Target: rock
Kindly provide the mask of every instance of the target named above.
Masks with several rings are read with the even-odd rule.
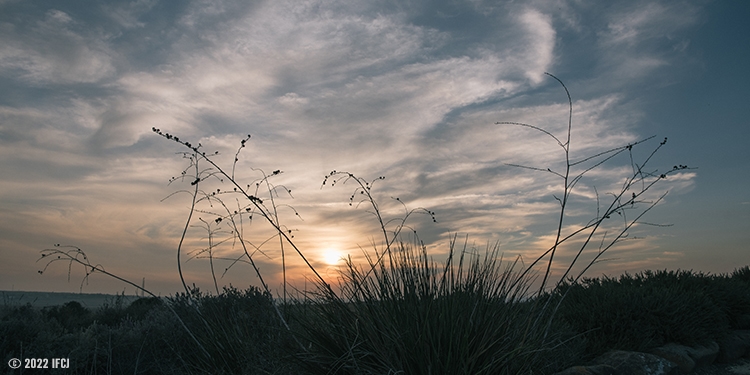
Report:
[[[692,372],[696,366],[695,362],[687,352],[689,347],[672,343],[670,343],[663,346],[650,350],[650,353],[666,359],[676,364],[681,374],[686,374]]]
[[[710,342],[709,344],[692,347],[672,343],[650,350],[650,353],[657,355],[670,361],[676,364],[683,375],[691,372],[697,367],[704,366],[712,364],[719,354],[719,345],[715,342]]]
[[[553,375],[675,375],[692,373],[696,368],[708,366],[715,362],[722,363],[733,362],[743,357],[750,357],[750,330],[738,330],[731,333],[717,342],[710,342],[706,344],[692,347],[672,343],[653,349],[646,353],[623,351],[610,351],[599,357],[586,366],[575,366]]]
[[[611,366],[607,365],[596,365],[592,366],[575,366],[553,375],[618,375],[615,368]]]
[[[727,363],[732,362],[750,353],[750,330],[737,330],[732,332],[725,337],[719,340],[720,351],[716,361],[720,363]]]
[[[608,352],[594,360],[592,364],[606,364],[615,368],[618,375],[677,375],[679,372],[677,365],[670,361],[661,357],[652,354],[637,352],[621,351],[617,350]]]
[[[697,367],[706,366],[712,364],[716,359],[720,351],[720,347],[717,342],[712,341],[704,345],[700,345],[691,347],[688,353],[695,362]]]
[[[608,352],[597,358],[588,366],[575,366],[553,375],[573,375],[577,374],[586,375],[678,375],[679,371],[678,366],[668,360],[658,356],[646,353],[623,351],[616,350]]]

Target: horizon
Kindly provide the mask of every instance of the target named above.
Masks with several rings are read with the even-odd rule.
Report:
[[[592,277],[663,269],[725,274],[749,264],[750,221],[748,128],[750,87],[750,28],[743,18],[750,10],[750,3],[647,1],[612,4],[534,1],[526,4],[475,1],[459,4],[442,0],[395,5],[385,2],[288,1],[243,3],[234,1],[170,3],[155,1],[85,5],[75,2],[0,2],[0,118],[0,257],[0,290],[76,293],[136,293],[133,287],[98,273],[87,277],[82,268],[58,261],[45,270],[40,252],[57,244],[81,247],[92,263],[162,296],[184,291],[177,272],[176,251],[190,208],[190,180],[175,179],[190,164],[179,154],[190,150],[151,132],[154,127],[201,146],[229,171],[242,140],[250,135],[237,160],[237,180],[242,186],[254,184],[265,173],[280,190],[275,200],[282,223],[319,272],[332,282],[348,254],[360,265],[365,259],[361,253],[381,244],[378,223],[364,206],[349,207],[354,183],[321,185],[330,171],[345,171],[374,182],[373,191],[386,219],[397,219],[408,209],[425,208],[436,216],[414,214],[407,223],[438,262],[446,254],[452,237],[480,250],[497,245],[507,261],[520,256],[526,265],[554,241],[561,190],[559,178],[543,169],[564,170],[564,155],[553,139],[535,130],[497,122],[517,122],[539,126],[563,140],[568,123],[568,98],[564,88],[546,72],[563,81],[573,99],[571,153],[572,161],[655,136],[632,150],[635,163],[640,163],[667,137],[668,141],[650,161],[648,171],[662,173],[686,164],[643,197],[640,209],[669,192],[631,231],[631,237],[611,249],[585,275]],[[575,189],[563,228],[567,233],[596,215],[597,196],[603,205],[632,170],[633,162],[625,153],[589,173]],[[207,259],[188,259],[207,247],[207,225],[223,240],[231,229],[203,208],[193,217],[182,254],[186,283],[211,292],[213,283]],[[281,292],[281,251],[266,222],[246,216],[242,229],[260,250],[253,256],[273,293]],[[216,248],[214,264],[220,284],[243,288],[260,285],[251,267],[220,258],[239,258],[241,251],[229,241]],[[297,288],[309,287],[311,274],[291,248],[285,248],[287,273]],[[560,276],[576,253],[566,246],[556,253],[552,276]],[[208,180],[200,186],[208,192],[233,189],[227,182]],[[597,251],[594,244],[574,269],[579,272]],[[246,203],[229,193],[225,203],[243,209]]]

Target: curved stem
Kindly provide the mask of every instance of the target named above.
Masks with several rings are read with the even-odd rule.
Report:
[[[198,194],[198,183],[200,178],[198,174],[199,173],[198,166],[198,160],[196,156],[194,161],[195,165],[196,175],[196,179],[194,182],[195,188],[194,192],[192,196],[191,208],[178,245],[177,252],[177,263],[179,276],[187,296],[190,296],[190,291],[186,284],[181,267],[181,263],[180,259],[181,253],[181,249],[188,230],[195,207],[196,203],[196,199]]]

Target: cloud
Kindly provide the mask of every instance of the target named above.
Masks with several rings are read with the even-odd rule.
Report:
[[[527,49],[524,54],[527,68],[526,75],[536,84],[540,83],[543,78],[543,73],[548,70],[554,59],[554,52],[556,32],[551,24],[551,18],[534,9],[527,9],[519,16],[519,21],[527,33]]]
[[[137,0],[125,3],[113,4],[103,4],[102,6],[104,13],[108,15],[113,20],[126,29],[135,28],[143,28],[146,24],[138,19],[143,15],[146,14],[157,4],[157,0]]]
[[[631,4],[623,9],[617,9],[609,15],[606,29],[598,31],[598,40],[607,69],[611,69],[611,76],[630,79],[639,78],[660,67],[670,65],[674,54],[684,53],[688,41],[682,37],[676,37],[680,31],[696,23],[699,19],[699,13],[694,5],[688,4],[647,2],[638,4]]]
[[[112,59],[112,54],[106,42],[94,35],[87,35],[73,18],[65,12],[52,9],[45,14],[44,18],[30,24],[18,25],[6,24],[0,30],[0,38],[5,41],[0,45],[0,71],[8,72],[19,72],[22,79],[34,85],[69,83],[90,83],[97,82],[112,75],[115,71]]]

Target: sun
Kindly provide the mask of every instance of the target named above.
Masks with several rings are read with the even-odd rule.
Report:
[[[339,264],[343,259],[344,255],[341,251],[331,248],[323,250],[322,254],[323,260],[326,264],[333,266]]]

